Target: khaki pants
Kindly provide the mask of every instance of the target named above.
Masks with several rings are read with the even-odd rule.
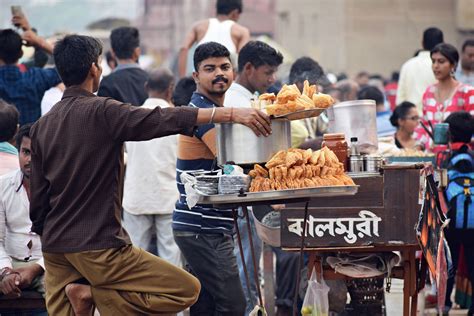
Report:
[[[65,286],[81,278],[86,278],[91,285],[92,295],[101,316],[136,315],[161,315],[179,312],[187,308],[197,300],[200,290],[200,283],[195,277],[183,270],[141,249],[129,245],[120,248],[74,253],[44,253],[46,272],[45,280],[47,309],[50,315],[60,316],[75,315],[65,293]]]

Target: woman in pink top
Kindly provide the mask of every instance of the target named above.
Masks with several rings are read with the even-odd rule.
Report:
[[[451,113],[463,110],[474,115],[474,88],[470,86],[463,84],[455,79],[454,74],[459,59],[459,55],[456,48],[449,44],[441,43],[431,50],[432,67],[437,83],[428,86],[423,96],[422,102],[423,106],[422,123],[429,128],[435,124],[443,122]],[[438,152],[446,149],[446,146],[440,145],[433,146],[433,142],[429,137],[427,132],[420,126],[417,130],[417,139],[433,152]]]

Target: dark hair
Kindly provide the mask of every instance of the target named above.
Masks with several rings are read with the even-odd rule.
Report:
[[[304,80],[308,80],[310,84],[314,84],[319,83],[320,80],[323,79],[324,73],[323,68],[316,61],[309,57],[301,57],[296,60],[291,67],[289,77],[289,81],[291,84],[299,82],[303,82]]]
[[[437,45],[431,50],[430,54],[431,56],[435,53],[439,53],[449,60],[450,63],[456,67],[458,63],[459,59],[459,54],[457,50],[453,45],[445,43],[442,43]]]
[[[470,46],[474,46],[474,39],[469,39],[465,41],[462,46],[462,52],[464,52],[466,48],[466,47]]]
[[[364,86],[357,94],[358,101],[359,100],[368,99],[373,100],[375,101],[377,105],[382,104],[384,104],[384,96],[382,91],[378,88],[374,86]]]
[[[193,59],[195,71],[198,71],[201,62],[206,59],[216,57],[226,57],[230,60],[230,53],[226,47],[216,42],[208,42],[200,45],[196,48]]]
[[[110,37],[111,45],[115,55],[119,59],[127,59],[131,58],[135,49],[140,46],[140,42],[139,33],[138,29],[133,27],[120,27],[112,30]]]
[[[6,64],[14,64],[21,58],[22,54],[22,39],[20,35],[15,31],[11,29],[0,30],[0,57],[4,62]]]
[[[451,142],[459,142],[468,143],[470,142],[474,132],[474,117],[469,113],[465,111],[458,111],[453,113],[452,113],[446,118],[445,122],[449,124],[449,130],[450,134]]]
[[[60,40],[58,40],[55,46],[53,53],[56,67],[59,74],[64,83],[67,87],[73,85],[78,85],[85,81],[93,63],[98,63],[99,56],[102,54],[102,44],[96,39],[92,37],[79,35],[69,35]]]
[[[147,82],[146,80],[147,87],[151,90],[159,92],[164,92],[172,85],[174,81],[174,77],[170,70],[162,68],[158,68],[160,69],[156,69],[149,72],[149,76]]]
[[[399,75],[400,75],[398,71],[394,71],[393,73],[392,71],[391,77],[391,81],[396,82],[400,81],[399,80]]]
[[[117,64],[117,62],[113,55],[111,51],[107,51],[105,54],[107,64],[111,64],[109,63],[114,62],[116,66]]]
[[[250,41],[245,45],[243,46],[239,53],[238,58],[238,71],[242,72],[246,64],[248,63],[252,64],[255,68],[265,65],[274,66],[279,66],[283,61],[283,57],[281,53],[277,51],[269,45],[263,42],[259,41]]]
[[[172,98],[173,104],[176,106],[188,105],[191,99],[192,95],[196,90],[196,84],[193,78],[191,77],[182,77],[177,83],[174,90]]]
[[[395,108],[390,118],[391,125],[398,128],[399,127],[398,120],[406,118],[409,112],[412,108],[416,108],[416,105],[410,102],[406,101],[403,102],[397,106]]]
[[[34,123],[29,123],[20,127],[20,128],[15,136],[15,140],[17,149],[20,150],[21,144],[24,137],[30,138],[30,130],[33,124]]]
[[[16,132],[19,121],[19,113],[15,106],[8,103],[1,99],[0,100],[0,142],[4,142],[9,141],[13,138]]]
[[[227,15],[231,13],[232,11],[237,9],[239,13],[241,13],[243,9],[243,7],[242,0],[217,0],[216,4],[216,8],[217,14]]]
[[[431,27],[427,29],[426,29],[423,34],[423,41],[422,39],[423,48],[430,51],[437,45],[444,42],[444,39],[443,32],[439,29],[435,27]]]

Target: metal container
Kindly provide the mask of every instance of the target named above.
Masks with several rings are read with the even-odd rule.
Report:
[[[378,148],[377,130],[376,121],[376,105],[374,100],[356,100],[350,101],[342,102],[328,109],[329,127],[329,133],[345,133],[347,143],[350,143],[350,137],[357,137],[359,149],[361,153],[370,153],[375,152]]]
[[[216,124],[217,161],[219,165],[222,165],[231,162],[242,165],[267,162],[276,153],[281,150],[286,150],[291,147],[291,128],[289,120],[284,119],[282,120],[272,120],[272,134],[267,137],[261,136],[258,138],[250,128],[241,124],[233,123],[224,123]]]
[[[350,171],[354,173],[359,173],[364,171],[364,161],[361,155],[351,155],[349,159],[350,161]]]
[[[364,170],[367,172],[377,172],[382,168],[383,162],[383,157],[379,156],[364,156]]]

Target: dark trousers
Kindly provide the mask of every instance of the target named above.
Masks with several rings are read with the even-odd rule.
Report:
[[[448,273],[447,288],[445,304],[446,306],[451,307],[453,303],[451,301],[450,297],[454,286],[456,273],[458,266],[459,260],[460,246],[463,245],[464,247],[464,254],[466,261],[468,269],[468,276],[471,283],[474,287],[474,241],[472,241],[472,235],[464,236],[461,233],[451,232],[448,230],[446,234],[446,238],[448,242],[451,253],[452,261],[452,266]],[[474,295],[471,295],[471,301],[472,303],[469,311],[474,313],[474,300],[473,302]]]
[[[187,262],[190,272],[196,276],[201,283],[201,291],[198,300],[190,309],[190,316],[215,316],[219,315],[232,316],[244,316],[246,304],[244,294],[239,276],[239,271],[237,265],[236,258],[233,252],[234,248],[234,243],[231,235],[217,234],[200,234],[189,232],[174,231],[174,238],[184,257]]]

